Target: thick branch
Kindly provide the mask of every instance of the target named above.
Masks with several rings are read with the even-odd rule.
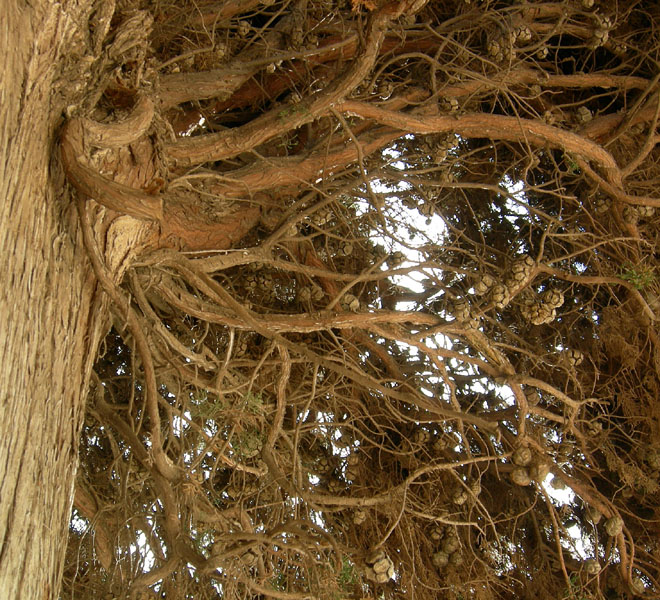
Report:
[[[598,163],[606,172],[610,180],[615,183],[620,182],[620,173],[614,158],[599,145],[571,132],[548,125],[539,121],[499,115],[470,113],[459,116],[420,116],[382,109],[365,102],[345,101],[334,106],[339,110],[411,133],[425,134],[436,133],[456,133],[464,137],[504,140],[541,146],[549,145],[577,155]]]
[[[366,38],[364,51],[355,61],[346,75],[333,81],[325,90],[316,93],[299,103],[286,108],[286,113],[281,109],[275,109],[241,127],[195,138],[180,139],[166,146],[166,155],[178,166],[189,166],[206,162],[227,159],[254,148],[271,139],[312,121],[321,115],[363,81],[371,69],[379,53],[380,46],[384,38],[387,25],[394,16],[389,9],[380,11],[373,19]],[[409,3],[401,3],[399,7]]]
[[[231,248],[254,227],[258,224],[261,213],[260,206],[240,207],[231,214],[216,218],[202,202],[185,202],[180,199],[173,199],[166,203],[164,220],[161,225],[161,231],[159,247],[172,247],[190,251],[213,250],[221,250]]]
[[[262,162],[232,172],[226,183],[218,184],[212,187],[213,191],[231,198],[239,198],[257,191],[295,186],[329,176],[336,170],[341,169],[356,161],[358,157],[357,148],[353,144],[328,152],[323,148],[314,151],[304,158],[297,157],[287,158],[268,158],[266,165]],[[374,152],[403,135],[399,130],[380,128],[369,133],[361,142],[364,156]]]
[[[154,112],[154,106],[151,100],[144,96],[139,99],[130,115],[122,121],[113,123],[102,123],[86,118],[81,119],[85,143],[102,148],[118,148],[127,146],[136,141],[146,133],[152,123]],[[71,143],[75,145],[75,141],[68,139]]]
[[[110,209],[120,213],[132,216],[138,219],[161,221],[163,217],[161,198],[109,180],[99,175],[95,170],[79,161],[79,157],[83,156],[83,130],[84,126],[81,120],[75,119],[65,125],[61,134],[60,143],[62,162],[69,181],[83,195],[93,199]]]
[[[113,560],[113,546],[110,537],[106,528],[107,517],[102,522],[99,513],[99,508],[95,499],[79,482],[76,487],[73,505],[80,513],[84,517],[89,520],[94,532],[94,544],[98,560],[106,571],[110,570]]]
[[[175,73],[163,75],[160,81],[160,94],[161,106],[166,109],[183,102],[216,97],[221,101],[228,99],[233,93],[252,77],[264,64],[264,48],[260,45],[238,55],[230,64],[221,69],[216,69],[208,71],[185,73]],[[291,16],[281,19],[277,26],[264,35],[262,42],[271,51],[277,50],[281,45],[282,31],[286,30],[292,20]]]
[[[254,74],[255,69],[249,69],[239,66],[200,72],[186,73],[175,73],[166,75],[161,78],[160,89],[161,108],[166,109],[181,103],[197,99],[217,97],[221,100],[229,98],[233,93],[237,89]]]

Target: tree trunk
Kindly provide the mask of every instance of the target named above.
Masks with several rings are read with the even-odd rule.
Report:
[[[1,598],[57,598],[73,495],[79,435],[90,370],[99,332],[99,300],[94,300],[95,283],[83,247],[76,216],[58,160],[51,157],[58,122],[66,99],[57,85],[63,75],[64,55],[72,63],[71,44],[85,1],[77,5],[7,0],[0,16],[0,46],[5,52],[0,64],[0,246],[3,256],[0,266],[0,315],[0,401],[3,409],[0,424],[0,594]]]

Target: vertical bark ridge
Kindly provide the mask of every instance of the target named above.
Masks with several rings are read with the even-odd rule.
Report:
[[[52,97],[61,50],[73,32],[74,13],[82,7],[39,3],[26,4],[14,0],[4,7],[0,25],[0,47],[7,50],[0,66],[2,97],[0,116],[0,224],[0,246],[3,256],[0,267],[0,360],[0,403],[3,415],[0,431],[0,596],[7,598],[57,598],[58,594],[77,462],[77,451],[91,347],[94,342],[94,317],[89,313],[95,287],[76,231],[65,224],[73,222],[63,177],[55,165],[49,165],[57,115],[63,107],[60,99]]]

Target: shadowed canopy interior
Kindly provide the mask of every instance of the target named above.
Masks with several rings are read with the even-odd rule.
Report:
[[[76,196],[84,240],[101,293],[108,298],[107,332],[94,367],[83,431],[62,598],[457,598],[625,598],[659,594],[660,378],[658,251],[659,10],[655,1],[304,0],[163,2],[119,0],[98,3],[72,62],[87,78],[78,102],[69,107],[59,139],[60,158]]]

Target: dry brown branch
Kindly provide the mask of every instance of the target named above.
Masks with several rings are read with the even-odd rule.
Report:
[[[326,89],[282,110],[273,110],[256,119],[249,124],[237,129],[216,134],[209,134],[203,138],[185,139],[174,142],[166,147],[167,156],[177,166],[188,166],[232,157],[249,150],[280,134],[300,127],[320,116],[330,107],[346,95],[363,80],[372,67],[384,37],[387,24],[394,17],[390,10],[381,10],[371,21],[365,40],[365,46],[359,57],[355,60],[346,74],[329,85]],[[395,11],[399,13],[411,2],[399,2]]]
[[[163,216],[162,199],[139,190],[133,189],[101,177],[96,171],[80,162],[78,157],[83,155],[83,138],[84,124],[78,120],[68,121],[63,129],[60,140],[61,157],[68,179],[83,196],[94,199],[105,206],[121,214],[125,214],[141,219],[161,221]]]
[[[346,101],[335,105],[337,109],[364,118],[371,119],[382,124],[421,134],[440,133],[456,133],[465,137],[476,137],[510,141],[539,146],[548,145],[583,157],[598,164],[605,172],[609,181],[616,185],[620,184],[621,175],[618,166],[612,156],[600,146],[576,134],[535,121],[497,115],[467,114],[458,117],[442,116],[417,116],[392,112],[363,103],[351,101]]]

